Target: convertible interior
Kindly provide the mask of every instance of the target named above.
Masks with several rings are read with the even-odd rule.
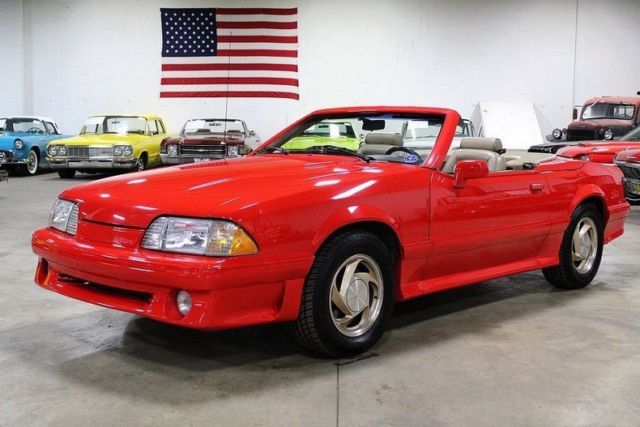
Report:
[[[531,153],[524,150],[505,150],[500,139],[483,137],[470,137],[461,139],[459,148],[452,150],[446,158],[441,170],[446,173],[453,173],[456,163],[462,160],[485,160],[490,171],[527,170],[533,169],[538,164],[554,160],[557,155],[546,153]],[[403,150],[404,142],[400,134],[389,132],[370,132],[366,136],[358,151],[361,154],[374,157],[381,160],[397,161],[398,156],[406,156],[409,150]],[[424,159],[430,154],[430,150],[425,149],[410,150],[418,154]]]

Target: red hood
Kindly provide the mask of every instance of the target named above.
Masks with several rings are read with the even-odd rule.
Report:
[[[81,219],[124,226],[144,228],[156,217],[165,214],[190,217],[200,217],[204,216],[233,219],[241,222],[243,218],[259,216],[260,203],[284,197],[299,197],[303,201],[306,194],[325,187],[314,185],[319,181],[339,180],[343,183],[372,180],[372,172],[403,169],[402,165],[379,162],[368,164],[356,158],[314,155],[276,156],[266,155],[197,164],[184,165],[113,177],[74,187],[63,192],[61,198],[79,202]]]
[[[611,142],[599,141],[593,141],[589,142],[583,142],[578,145],[572,146],[568,146],[558,150],[557,154],[563,156],[573,158],[577,158],[585,154],[594,152],[605,153],[617,153],[627,148],[627,147],[640,148],[640,142],[625,141],[615,141]]]
[[[637,149],[624,150],[619,153],[616,158],[617,161],[629,162],[634,163],[640,163],[640,148],[635,148]]]
[[[631,129],[633,122],[632,120],[608,119],[594,119],[590,120],[582,120],[573,122],[568,125],[568,129],[590,129],[613,128],[627,128]]]

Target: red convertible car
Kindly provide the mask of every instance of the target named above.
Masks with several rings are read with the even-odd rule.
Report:
[[[498,139],[464,138],[458,150],[449,150],[460,116],[455,111],[441,108],[397,107],[354,107],[317,111],[289,126],[246,157],[173,167],[100,180],[63,191],[51,210],[49,226],[36,231],[32,238],[33,251],[40,257],[34,280],[42,287],[84,301],[185,327],[215,330],[273,322],[293,322],[295,338],[305,350],[334,358],[366,351],[380,339],[395,303],[450,288],[537,269],[557,287],[575,289],[589,285],[599,268],[604,244],[621,235],[629,208],[624,196],[621,171],[610,166],[534,153],[506,153]],[[349,121],[363,138],[357,153],[327,141],[291,150],[282,147],[322,121]],[[432,146],[417,151],[404,146],[400,131],[407,121],[420,121],[438,135]]]

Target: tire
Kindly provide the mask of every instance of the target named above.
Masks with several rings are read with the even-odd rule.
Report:
[[[341,357],[358,354],[368,350],[380,339],[393,310],[395,292],[394,261],[387,246],[376,236],[367,232],[358,230],[344,233],[332,238],[319,251],[305,282],[299,316],[294,325],[294,338],[303,349],[320,356]],[[348,282],[342,282],[347,273],[352,279]]]
[[[27,174],[32,176],[37,174],[40,170],[40,159],[38,153],[33,149],[27,154],[27,159],[26,168]]]
[[[143,171],[147,169],[147,166],[148,162],[146,154],[142,153],[136,162],[136,171]]]
[[[603,241],[604,237],[602,216],[597,208],[591,204],[582,204],[574,211],[572,218],[564,234],[559,253],[560,264],[556,266],[542,270],[545,279],[555,286],[564,289],[580,289],[591,283],[598,271],[603,251]],[[577,238],[574,245],[574,237],[581,229],[587,236],[586,240]]]
[[[76,171],[75,169],[59,169],[58,172],[59,177],[63,179],[71,179],[75,177]]]

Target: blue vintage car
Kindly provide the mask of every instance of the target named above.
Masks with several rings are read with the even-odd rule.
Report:
[[[35,175],[40,169],[49,167],[46,161],[46,147],[49,142],[58,139],[70,137],[60,133],[56,124],[53,120],[45,118],[16,116],[0,118],[0,168],[8,170],[25,170],[31,175]]]

